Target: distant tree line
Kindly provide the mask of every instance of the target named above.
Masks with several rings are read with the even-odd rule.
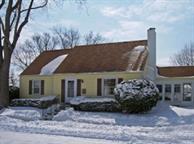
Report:
[[[179,52],[175,54],[171,57],[170,56],[170,61],[172,65],[179,66],[194,66],[194,42],[190,42],[190,43],[185,44],[184,48],[179,51]]]
[[[41,33],[37,33],[33,35],[22,43],[18,44],[15,50],[14,51],[12,59],[12,64],[14,65],[21,70],[24,70],[38,55],[44,51],[59,49],[69,49],[73,48],[78,45],[83,44],[85,45],[96,44],[100,43],[105,42],[106,39],[101,35],[99,33],[95,33],[92,31],[89,32],[84,35],[81,35],[78,29],[72,28],[55,27],[49,32]]]

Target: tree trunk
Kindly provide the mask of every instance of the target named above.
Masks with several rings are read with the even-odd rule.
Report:
[[[10,62],[10,58],[6,58],[2,65],[2,67],[0,69],[0,105],[3,106],[8,106],[9,104],[9,72]]]

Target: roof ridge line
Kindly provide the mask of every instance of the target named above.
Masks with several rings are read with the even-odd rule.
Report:
[[[87,44],[83,45],[78,45],[74,47],[79,47],[92,46],[103,45],[116,44],[129,43],[138,42],[143,41],[147,41],[147,39],[142,39],[140,40],[141,39],[138,40],[126,41],[112,42],[103,43],[93,44],[85,45]]]

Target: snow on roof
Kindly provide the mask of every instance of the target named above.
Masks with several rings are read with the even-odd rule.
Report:
[[[40,74],[41,75],[49,75],[53,74],[53,73],[62,62],[68,55],[69,54],[67,54],[59,56],[51,61],[43,67],[42,68]]]
[[[142,52],[143,51],[145,50],[145,46],[142,45],[134,47],[134,49],[133,50]]]

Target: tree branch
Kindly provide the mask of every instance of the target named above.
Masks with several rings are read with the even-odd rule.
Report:
[[[16,12],[14,12],[14,15],[12,20],[10,24],[10,32],[11,30],[11,29],[16,18]]]
[[[0,18],[0,24],[2,28],[4,34],[5,31],[5,27],[1,17]]]
[[[2,8],[5,3],[5,0],[2,0],[1,4],[0,5],[0,10]]]
[[[16,9],[18,6],[20,2],[20,0],[17,0],[17,1],[13,7],[12,6],[12,11]]]
[[[5,28],[4,33],[4,47],[8,48],[5,50],[4,48],[4,57],[6,58],[10,57],[10,53],[11,55],[10,50],[11,44],[9,39],[10,37],[10,24],[11,12],[12,12],[11,10],[13,2],[13,0],[9,0],[8,5],[6,10],[5,21],[5,26],[4,30]]]
[[[0,69],[1,67],[1,66],[3,62],[3,51],[2,40],[0,39]],[[1,39],[1,26],[0,28],[0,37]]]
[[[18,27],[20,19],[21,13],[21,0],[20,2],[18,10],[18,17],[16,21],[15,29],[13,43],[12,44],[12,48],[14,48],[15,47],[20,34],[23,27],[27,24],[31,10],[34,0],[31,0],[30,4],[29,5],[28,10],[25,17],[23,21],[20,25],[18,29]]]
[[[37,9],[45,7],[48,3],[48,0],[45,0],[45,3],[39,6],[33,7],[31,7],[31,10]],[[29,10],[28,7],[27,9],[21,10],[21,14],[22,13]]]

